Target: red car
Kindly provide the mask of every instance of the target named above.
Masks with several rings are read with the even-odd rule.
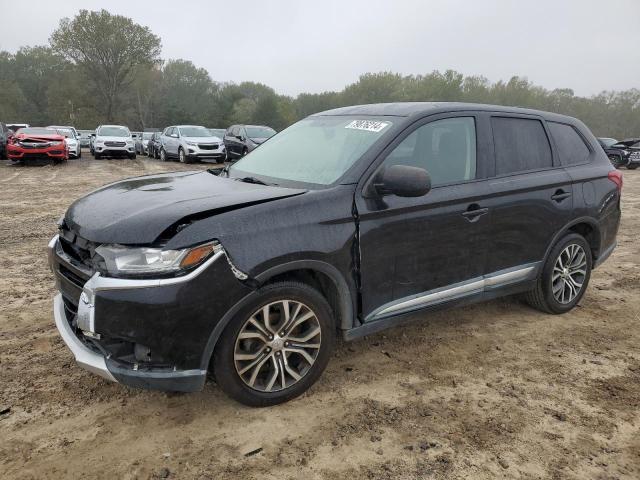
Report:
[[[65,141],[65,137],[53,129],[33,127],[19,129],[9,140],[7,146],[7,155],[10,160],[19,163],[24,163],[30,160],[53,160],[54,164],[68,160],[68,147]]]

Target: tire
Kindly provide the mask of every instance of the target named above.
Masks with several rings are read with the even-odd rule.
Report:
[[[243,157],[247,155],[248,153],[248,149],[245,147],[244,149],[243,147],[242,154],[241,156]]]
[[[624,166],[624,161],[621,155],[611,154],[610,156],[609,154],[609,159],[614,168],[619,169],[623,166]]]
[[[161,148],[160,151],[160,160],[164,162],[168,161],[167,160],[167,157],[166,152],[164,148]]]
[[[183,149],[180,147],[178,151],[178,158],[180,163],[188,163],[186,160],[187,157],[186,156]]]
[[[128,158],[132,160],[135,160],[136,158],[136,154],[135,152],[131,154],[128,154]]]
[[[637,169],[639,165],[635,164],[631,165],[627,165],[627,169],[632,170],[633,170]]]
[[[587,288],[592,268],[592,256],[590,247],[585,238],[576,233],[571,233],[560,239],[552,249],[537,280],[537,284],[534,289],[526,293],[525,300],[533,307],[546,313],[555,314],[563,314],[573,309],[582,298]],[[565,268],[574,265],[573,272],[584,270],[584,274],[573,273],[569,279],[563,280],[572,269],[561,271],[558,264],[559,260]],[[571,248],[576,249],[575,257],[571,257]],[[584,262],[580,261],[580,250],[584,255]],[[580,284],[579,290],[575,292],[576,283]],[[569,260],[570,264],[566,265]]]
[[[335,327],[333,313],[326,299],[315,289],[303,283],[286,281],[267,285],[259,289],[240,309],[223,332],[214,351],[212,362],[215,379],[222,390],[232,398],[245,405],[256,407],[270,406],[282,403],[301,395],[315,383],[328,363],[335,342]],[[290,327],[287,336],[279,336],[286,320],[282,316],[284,301],[288,301],[291,319],[301,319],[310,313],[311,317],[306,319],[298,326]],[[305,348],[292,347],[287,338],[297,337],[299,345],[313,345]],[[271,333],[271,340],[255,328],[257,322],[264,331]],[[268,320],[265,324],[263,310],[266,305],[269,309]],[[243,359],[238,356],[260,358],[257,365],[253,358]],[[319,332],[307,339],[303,336]],[[249,337],[239,339],[241,333]],[[285,372],[283,385],[281,372]],[[250,319],[254,319],[256,323],[250,324]],[[306,355],[298,353],[302,349]]]
[[[95,153],[94,151],[93,155],[95,160],[99,160],[101,157],[102,156],[98,153]]]

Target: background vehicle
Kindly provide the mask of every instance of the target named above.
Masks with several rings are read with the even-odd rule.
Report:
[[[161,137],[161,148],[160,155],[162,160],[167,160],[172,158],[176,158],[183,163],[191,163],[195,161],[207,159],[213,159],[218,162],[225,159],[225,149],[222,139],[212,135],[209,130],[202,126],[185,125],[167,127],[164,131]]]
[[[266,126],[246,125],[233,125],[226,130],[224,138],[225,146],[227,150],[227,155],[229,159],[242,157],[254,149],[276,133],[272,128]]]
[[[96,129],[96,133],[93,142],[94,158],[99,159],[104,156],[126,156],[131,159],[135,159],[136,155],[134,147],[134,142],[130,132],[127,127],[118,125],[102,125]]]
[[[53,129],[65,137],[65,141],[68,147],[69,155],[70,158],[79,158],[81,155],[81,150],[80,143],[76,136],[76,131],[73,127],[67,126],[49,126],[45,128]]]
[[[8,158],[13,161],[19,163],[25,163],[29,161],[38,161],[47,160],[55,163],[59,163],[68,159],[68,147],[65,141],[65,137],[53,129],[37,127],[20,128],[10,140],[7,147]]]
[[[592,269],[604,262],[615,248],[623,180],[584,124],[570,117],[525,109],[469,104],[408,103],[346,107],[313,115],[287,128],[274,139],[215,176],[209,171],[164,173],[112,183],[74,202],[61,222],[59,235],[50,242],[50,260],[60,291],[54,304],[57,327],[76,358],[93,372],[128,385],[189,391],[202,389],[208,370],[213,370],[218,385],[232,397],[248,405],[265,406],[290,400],[308,389],[319,377],[330,357],[337,332],[350,340],[401,324],[413,314],[522,293],[532,306],[547,313],[562,314],[574,308],[586,291]]]
[[[78,130],[80,144],[81,148],[90,148],[91,140],[91,135],[96,133],[95,132],[94,130]]]
[[[635,151],[640,151],[640,138],[634,138],[626,139],[622,141],[618,141],[612,138],[598,138],[598,141],[613,164],[617,168],[626,167],[630,169],[636,169],[640,163],[640,162],[635,155],[633,161],[631,161],[631,154]]]
[[[147,147],[147,155],[152,158],[156,158],[156,159],[160,158],[160,152],[161,144],[160,139],[163,132],[153,132],[148,142]]]
[[[9,137],[14,132],[10,130],[4,123],[0,122],[0,159],[5,159],[7,152],[7,145]]]
[[[148,143],[152,136],[154,132],[142,132],[135,140],[135,149],[136,153],[142,155],[147,155]]]

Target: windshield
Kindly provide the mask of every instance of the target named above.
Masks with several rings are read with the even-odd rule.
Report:
[[[73,131],[70,129],[63,129],[60,128],[56,129],[59,134],[69,138],[76,138]]]
[[[19,128],[17,132],[15,132],[21,134],[34,135],[54,135],[58,133],[56,130],[45,128]]]
[[[615,139],[611,138],[600,138],[601,143],[605,146],[608,147],[617,143],[619,142]]]
[[[143,139],[148,140],[152,138],[153,134],[153,132],[146,132],[144,133],[143,134]]]
[[[125,137],[127,137],[131,135],[128,129],[124,127],[114,126],[116,127],[102,127],[98,130],[97,135],[100,136]]]
[[[179,127],[180,132],[182,136],[189,137],[210,137],[212,136],[208,129],[198,126],[192,127]]]
[[[268,127],[256,127],[249,126],[245,127],[248,138],[269,138],[277,133],[274,130]]]
[[[225,134],[225,130],[223,129],[208,129],[211,134],[221,139],[223,138]]]
[[[229,168],[229,176],[240,177],[257,175],[315,184],[328,185],[340,178],[391,126],[392,121],[370,118],[365,119],[342,116],[319,116],[305,119],[289,127],[255,150]]]

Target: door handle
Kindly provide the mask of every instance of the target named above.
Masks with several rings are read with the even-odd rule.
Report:
[[[555,192],[555,194],[551,196],[551,199],[558,203],[559,203],[568,198],[571,197],[571,193],[564,191],[560,189]]]
[[[488,213],[489,209],[485,207],[486,208],[482,208],[476,203],[469,205],[466,211],[461,214],[464,217],[470,222],[474,222],[478,220],[484,214]]]

